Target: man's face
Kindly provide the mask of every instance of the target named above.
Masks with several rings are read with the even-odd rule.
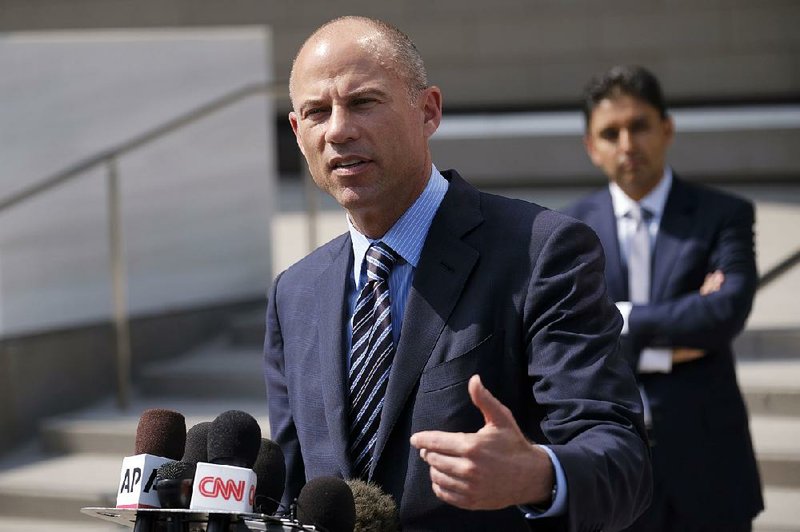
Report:
[[[673,136],[673,124],[671,118],[662,118],[655,107],[635,97],[623,93],[615,96],[601,100],[592,112],[588,131],[584,138],[586,149],[594,165],[598,167],[630,197],[638,201],[654,188],[662,178],[667,150]]]
[[[413,202],[427,183],[431,162],[426,140],[437,129],[441,116],[441,95],[435,86],[424,90],[412,101],[406,80],[393,69],[386,66],[391,60],[382,43],[360,37],[356,31],[343,31],[339,27],[338,32],[307,43],[295,62],[292,84],[292,98],[294,110],[288,115],[299,146],[307,161],[311,173],[318,186],[329,193],[347,210],[358,227],[364,217],[399,217]]]

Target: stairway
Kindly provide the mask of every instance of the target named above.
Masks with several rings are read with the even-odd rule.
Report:
[[[110,399],[89,409],[43,421],[37,442],[0,460],[0,532],[41,532],[55,530],[97,532],[131,530],[80,514],[80,508],[88,506],[114,506],[122,457],[133,454],[136,429],[142,410],[155,407],[173,409],[185,414],[187,429],[200,421],[209,421],[225,410],[236,409],[248,412],[258,420],[264,436],[268,437],[267,409],[262,367],[263,313],[235,317],[225,335],[178,358],[146,368],[136,383],[136,391],[130,409],[121,412]]]
[[[741,361],[738,366],[738,377],[746,399],[751,419],[751,429],[758,458],[764,491],[766,509],[757,519],[754,525],[755,532],[800,532],[800,357],[791,359],[751,360]]]
[[[105,532],[126,530],[82,515],[78,510],[85,506],[113,506],[122,457],[132,453],[137,422],[142,410],[153,407],[172,408],[185,414],[188,428],[198,422],[212,419],[221,412],[230,409],[244,410],[255,416],[267,437],[266,401],[261,366],[261,345],[263,337],[263,316],[259,313],[238,317],[226,335],[177,359],[148,368],[137,383],[137,395],[130,409],[121,413],[110,400],[89,409],[42,422],[37,445],[0,460],[0,532],[42,532],[51,530]],[[800,532],[800,357],[744,360],[738,364],[739,379],[749,405],[752,431],[761,471],[767,508],[755,522],[755,532]]]

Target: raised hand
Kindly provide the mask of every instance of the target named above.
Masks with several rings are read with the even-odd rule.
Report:
[[[546,451],[529,441],[521,431],[510,410],[493,396],[483,385],[478,375],[473,375],[467,385],[472,402],[483,414],[485,425],[475,433],[453,433],[438,431],[419,432],[411,436],[411,444],[420,450],[420,456],[429,465],[433,491],[438,498],[447,503],[461,508],[473,510],[491,510],[519,504],[536,505],[549,504],[554,481],[554,471],[552,463]]]

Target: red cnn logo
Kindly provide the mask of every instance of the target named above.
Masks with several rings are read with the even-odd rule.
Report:
[[[215,498],[221,497],[227,501],[232,497],[236,500],[241,502],[244,497],[245,481],[235,481],[231,479],[223,479],[219,477],[206,476],[199,481],[199,491],[204,497]]]

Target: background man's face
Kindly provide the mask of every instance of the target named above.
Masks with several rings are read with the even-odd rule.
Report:
[[[673,136],[673,124],[670,118],[663,119],[655,107],[633,96],[623,94],[601,100],[592,112],[588,131],[584,139],[585,146],[593,164],[599,168],[629,196],[635,200],[641,199],[656,186],[662,177],[665,164],[666,153]]]
[[[294,110],[290,115],[290,121],[315,182],[351,213],[380,208],[392,203],[407,203],[409,197],[419,195],[431,171],[426,139],[436,130],[438,119],[432,125],[429,105],[430,89],[423,91],[413,103],[405,80],[393,69],[386,66],[391,59],[380,43],[371,42],[369,47],[356,36],[339,33],[335,38],[322,38],[307,45],[295,62],[292,95]]]

